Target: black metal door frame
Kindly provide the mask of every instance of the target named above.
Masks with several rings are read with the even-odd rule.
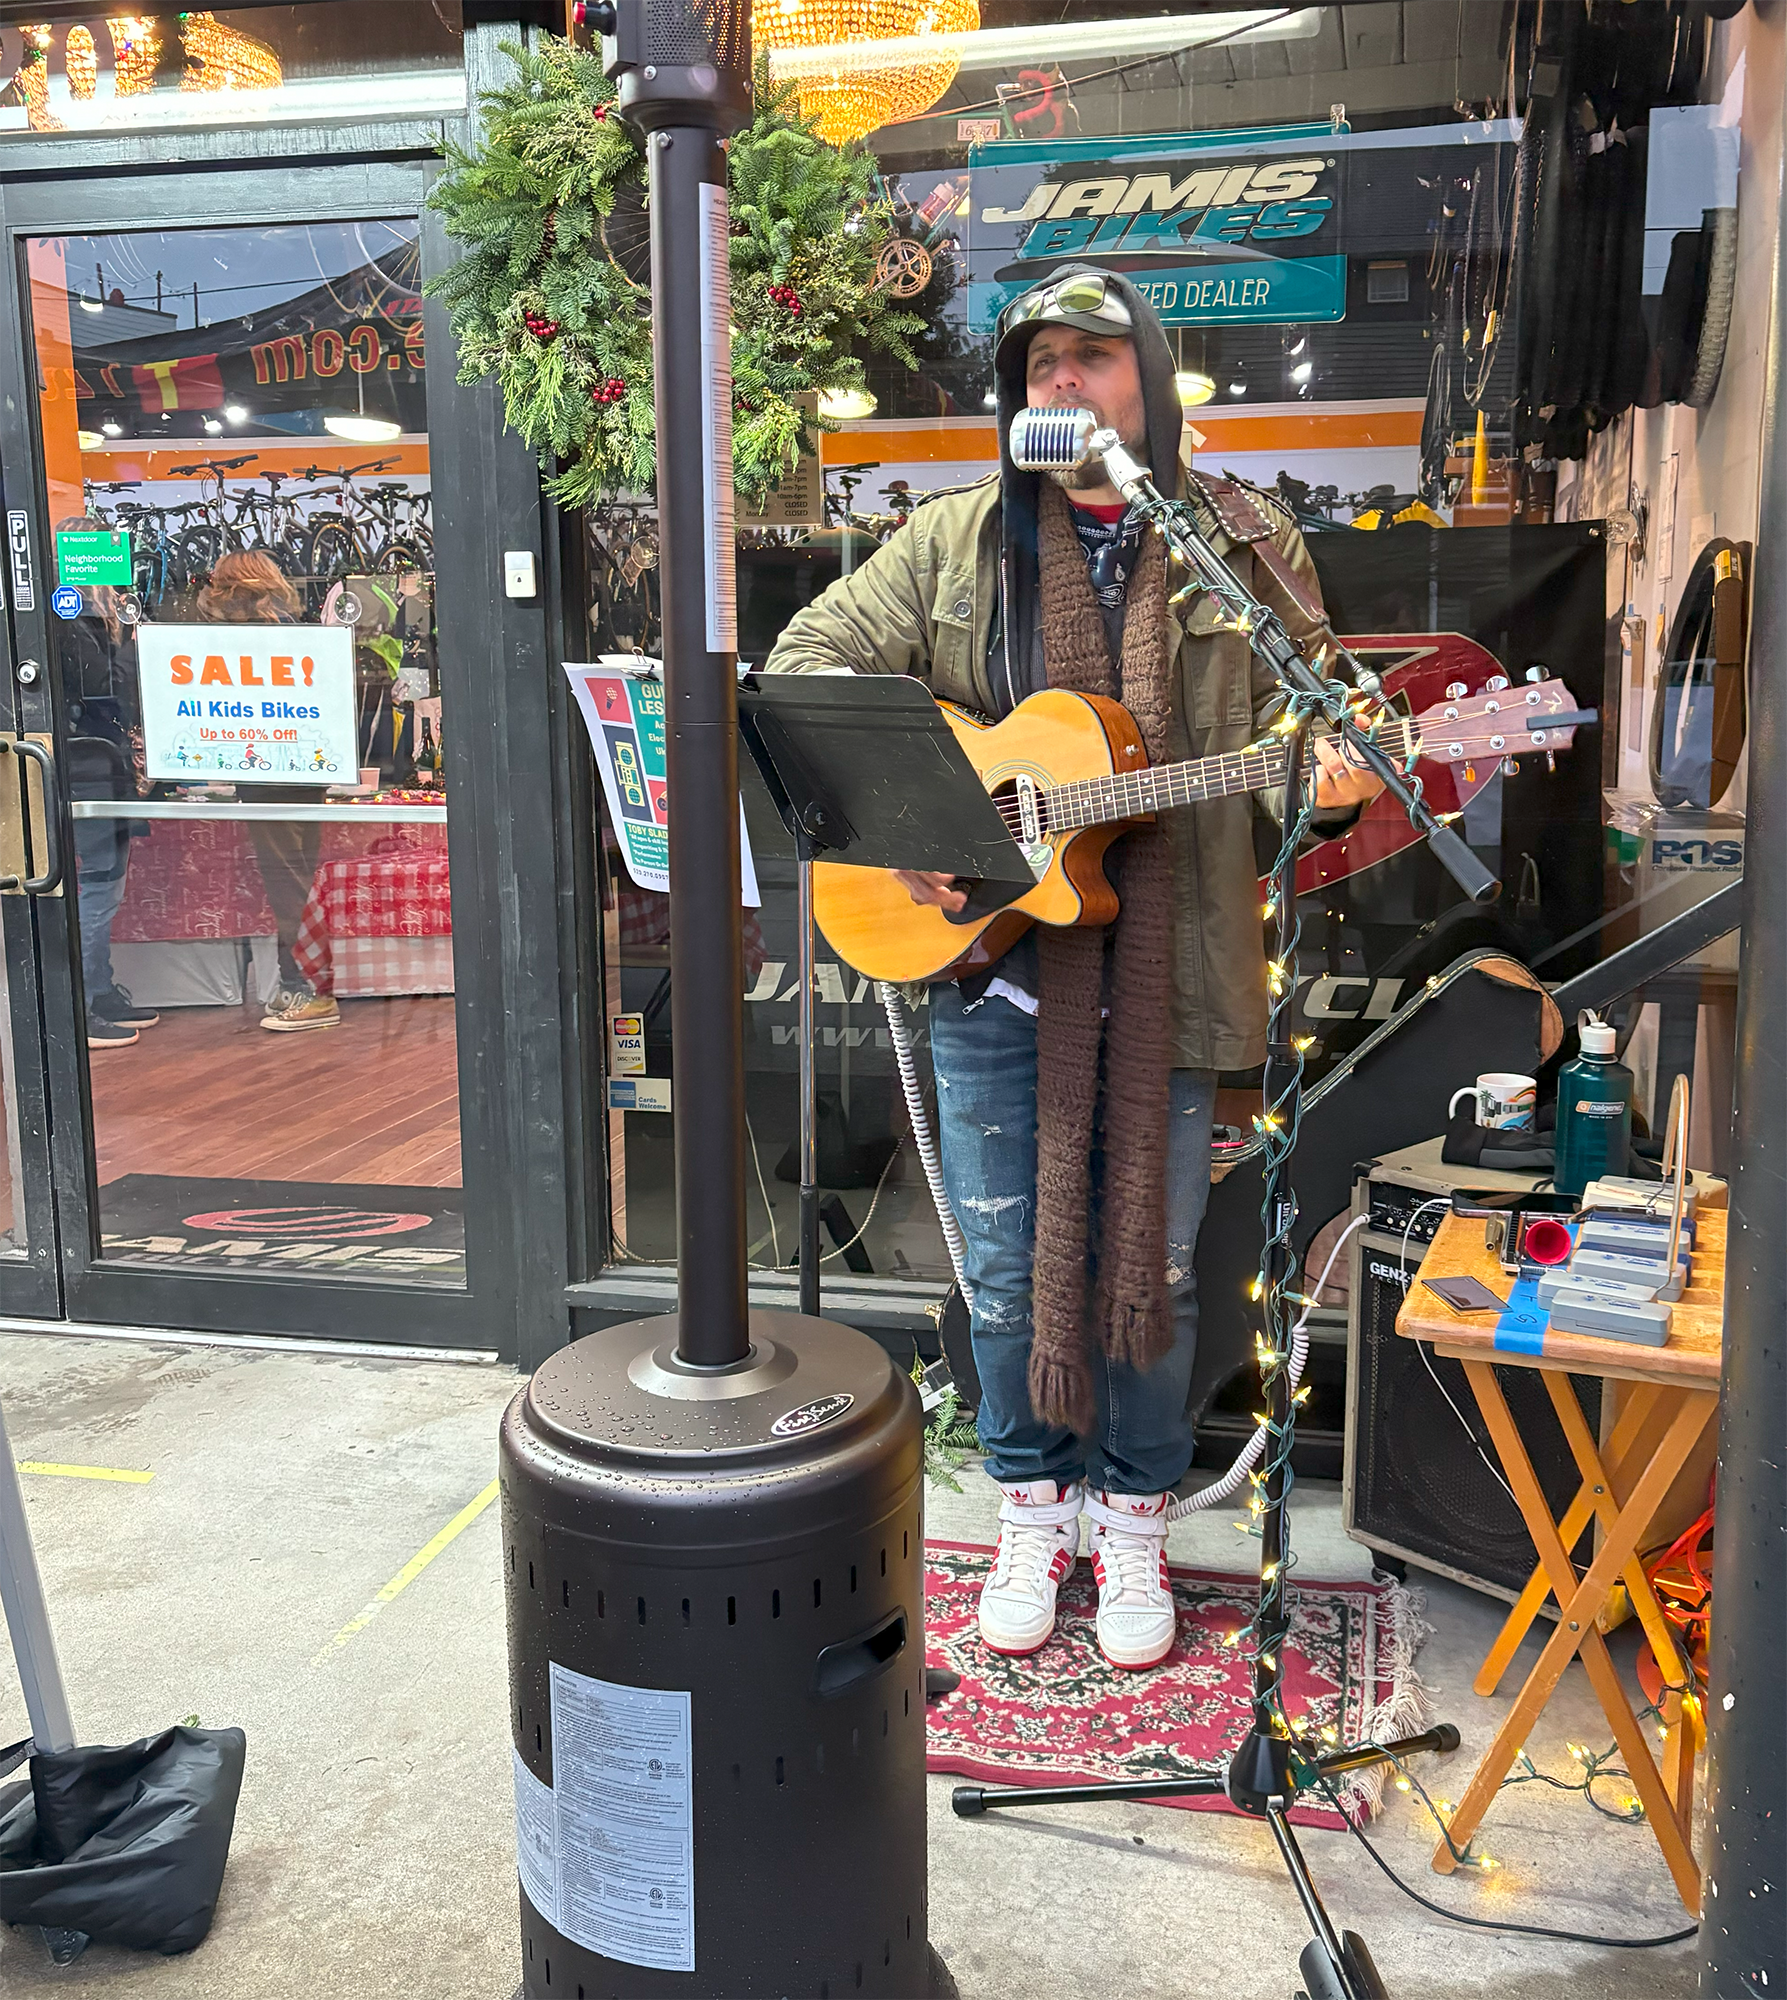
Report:
[[[455,385],[452,343],[441,313],[428,306],[428,421],[434,477],[441,677],[456,722],[447,739],[463,1175],[467,1208],[467,1291],[222,1271],[191,1274],[99,1259],[84,1036],[76,1017],[74,900],[0,898],[18,1054],[31,1262],[0,1268],[0,1313],[112,1324],[479,1348],[530,1364],[568,1338],[566,1027],[559,877],[565,834],[560,700],[549,679],[555,561],[532,458],[502,431],[499,400]],[[27,506],[39,572],[48,541],[23,266],[25,236],[422,214],[423,273],[430,276],[455,254],[422,202],[443,136],[462,136],[454,125],[208,134],[186,167],[165,161],[165,136],[8,146],[0,163],[0,442],[8,507]],[[59,697],[47,672],[21,686],[16,661],[49,661],[46,594],[40,587],[34,611],[16,611],[0,660],[0,728],[54,729]],[[503,549],[531,548],[544,566],[538,597],[518,602],[502,595]],[[475,82],[499,30],[468,32],[468,67]],[[61,1240],[60,1295],[47,1246]],[[377,148],[369,156],[343,157],[353,141]],[[30,172],[57,154],[64,172]]]

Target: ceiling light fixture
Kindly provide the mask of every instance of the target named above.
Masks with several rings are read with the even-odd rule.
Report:
[[[116,420],[107,420],[102,423],[101,428],[105,436],[115,438],[122,435],[122,427]]]
[[[96,299],[92,299],[83,294],[79,298],[78,302],[82,310],[95,314],[102,313],[104,309],[103,301]]]
[[[248,420],[249,414],[246,408],[238,404],[233,404],[226,407],[224,415],[230,423],[238,425]]]
[[[84,452],[100,448],[104,442],[100,434],[84,427],[77,430],[77,442],[80,450]]]
[[[205,418],[203,426],[206,433],[213,436],[221,434],[224,428],[223,424],[215,418]]]
[[[921,10],[934,18],[911,29],[865,35],[859,25],[861,2],[846,9],[842,0],[768,0],[753,16],[756,39],[769,46],[772,77],[842,88],[887,65],[948,65],[950,70],[989,70],[1046,60],[1052,63],[1178,53],[1208,44],[1302,40],[1320,34],[1321,9],[1254,9],[1072,22],[1053,20],[1032,26],[980,29],[974,23],[944,19],[953,10],[941,0]],[[836,17],[848,11],[850,19],[824,34],[788,31],[790,17],[802,26],[822,13]],[[918,115],[942,94],[941,87],[914,110],[885,114],[879,122]],[[870,18],[888,11],[886,0],[871,0]]]
[[[851,421],[865,419],[872,415],[877,407],[877,398],[865,388],[848,387],[823,391],[819,394],[818,409],[820,416],[837,421]]]
[[[323,420],[325,430],[338,438],[357,443],[374,444],[392,441],[401,435],[401,425],[394,421],[360,415],[327,415]]]
[[[1175,384],[1181,406],[1192,407],[1206,403],[1212,399],[1216,392],[1215,381],[1208,375],[1198,370],[1180,370],[1175,375]]]
[[[1305,384],[1309,382],[1313,372],[1313,363],[1309,361],[1304,361],[1295,366],[1290,372],[1290,379],[1296,384]]]
[[[1243,381],[1236,380],[1229,383],[1227,392],[1234,397],[1243,397],[1247,392],[1247,384]]]

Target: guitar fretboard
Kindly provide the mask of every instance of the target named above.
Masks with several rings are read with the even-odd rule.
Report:
[[[1283,784],[1288,754],[1282,738],[1269,743],[1210,758],[1174,763],[1049,788],[1041,794],[1048,832],[1058,832],[1135,818],[1159,811]],[[1375,739],[1390,756],[1404,757],[1414,739],[1413,723],[1401,721],[1382,728]]]

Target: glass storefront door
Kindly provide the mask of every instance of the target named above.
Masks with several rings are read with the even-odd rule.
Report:
[[[392,170],[411,202],[322,209],[307,220],[234,220],[223,203],[193,226],[21,228],[8,201],[25,397],[6,440],[7,507],[29,537],[36,589],[13,594],[14,695],[52,740],[69,850],[62,897],[31,905],[42,990],[63,1307],[69,1316],[347,1332],[383,1339],[448,1339],[467,1285],[445,713],[439,664],[417,171]]]

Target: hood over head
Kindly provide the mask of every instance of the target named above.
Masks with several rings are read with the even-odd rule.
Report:
[[[1027,406],[1025,360],[1031,336],[1045,324],[1073,324],[1100,331],[1117,331],[1079,314],[1061,312],[1015,325],[1005,323],[994,357],[1002,507],[1003,638],[1012,670],[1011,698],[1027,693],[1026,664],[1031,657],[1038,599],[1038,511],[1041,474],[1019,470],[1010,456],[1009,430],[1016,413]],[[1069,259],[1053,267],[1020,297],[1079,272],[1102,277],[1127,310],[1141,378],[1147,432],[1146,457],[1156,485],[1170,498],[1182,492],[1180,448],[1185,415],[1178,396],[1174,353],[1154,308],[1126,275],[1089,263]],[[1004,687],[1006,674],[995,664],[994,686]]]

